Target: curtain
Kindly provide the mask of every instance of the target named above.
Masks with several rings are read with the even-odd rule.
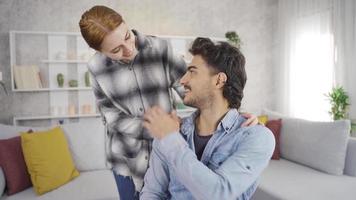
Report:
[[[332,0],[280,0],[278,10],[279,20],[278,24],[279,60],[278,73],[276,74],[277,92],[278,97],[276,103],[277,110],[290,116],[311,120],[322,121],[329,121],[331,118],[328,113],[330,109],[330,105],[325,95],[336,85],[350,85],[349,80],[355,78],[355,34],[355,0],[346,1]]]
[[[356,0],[334,0],[333,4],[334,16],[334,33],[336,54],[335,55],[335,64],[334,69],[335,73],[334,80],[334,85],[339,85],[344,87],[348,94],[350,98],[349,119],[356,119]]]

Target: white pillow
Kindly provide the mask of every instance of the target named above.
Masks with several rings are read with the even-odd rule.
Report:
[[[2,195],[3,195],[5,187],[5,179],[1,166],[0,169],[0,199]]]
[[[269,119],[282,118],[282,124],[280,136],[280,147],[281,157],[310,167],[331,174],[338,175],[342,175],[344,170],[346,153],[350,129],[350,122],[347,120],[342,120],[331,122],[316,122],[287,117],[272,111],[264,110],[263,113],[269,116]]]
[[[61,125],[61,126],[67,137],[70,149],[76,166],[79,171],[87,171],[103,169],[109,169],[109,165],[107,163],[105,149],[105,128],[100,119],[94,119],[91,121],[86,121],[75,123]]]

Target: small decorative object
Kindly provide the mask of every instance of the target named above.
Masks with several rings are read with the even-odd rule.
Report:
[[[61,51],[60,51],[56,53],[55,58],[58,60],[65,60],[66,59],[66,55],[65,52]]]
[[[329,101],[330,101],[331,107],[331,111],[329,111],[329,114],[332,116],[333,120],[345,119],[347,116],[347,110],[349,105],[349,97],[343,88],[343,87],[339,86],[341,87],[333,87],[331,92],[330,92],[325,96],[327,96]]]
[[[241,40],[238,34],[234,31],[229,31],[225,33],[225,37],[227,38],[228,42],[229,42],[233,45],[240,49],[242,44]]]
[[[76,80],[71,80],[68,82],[69,86],[70,87],[78,87],[78,81]]]
[[[85,85],[86,87],[90,87],[91,86],[89,74],[89,71],[85,72]]]
[[[68,108],[68,115],[75,115],[76,113],[75,105],[69,105]]]
[[[91,105],[89,104],[86,104],[82,105],[82,114],[91,114],[92,113],[91,110]]]
[[[67,59],[70,60],[75,60],[77,58],[76,53],[77,52],[71,51],[67,53]]]
[[[64,75],[62,73],[58,73],[60,74],[57,74],[57,79],[58,87],[61,87],[62,89],[64,82]]]
[[[54,116],[58,116],[63,114],[62,111],[62,107],[60,106],[52,106],[51,109],[51,114]]]

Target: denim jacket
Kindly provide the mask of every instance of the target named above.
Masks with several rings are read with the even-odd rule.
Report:
[[[267,167],[275,146],[275,142],[273,134],[266,127],[259,125],[248,127],[239,127],[245,120],[236,109],[230,109],[221,121],[213,135],[205,147],[201,160],[197,159],[194,148],[194,132],[195,126],[194,122],[197,115],[197,112],[182,120],[180,132],[172,133],[160,140],[153,141],[153,148],[150,160],[150,166],[144,178],[144,187],[141,193],[140,199],[167,199],[188,200],[192,199],[207,200],[236,200],[234,199],[245,200],[250,199],[257,187],[257,180],[263,170]]]

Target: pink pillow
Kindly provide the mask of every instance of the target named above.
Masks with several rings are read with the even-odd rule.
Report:
[[[276,144],[275,147],[272,157],[273,160],[279,160],[280,158],[280,140],[279,142],[281,126],[282,124],[282,120],[280,119],[276,119],[278,120],[271,120],[267,121],[266,126],[266,127],[270,129],[273,134],[274,135]]]
[[[24,190],[32,186],[31,180],[27,170],[27,167],[25,163],[21,145],[21,140],[20,136],[19,136],[8,139],[0,140],[0,165],[4,173],[5,178],[6,182],[7,194],[11,195]]]

